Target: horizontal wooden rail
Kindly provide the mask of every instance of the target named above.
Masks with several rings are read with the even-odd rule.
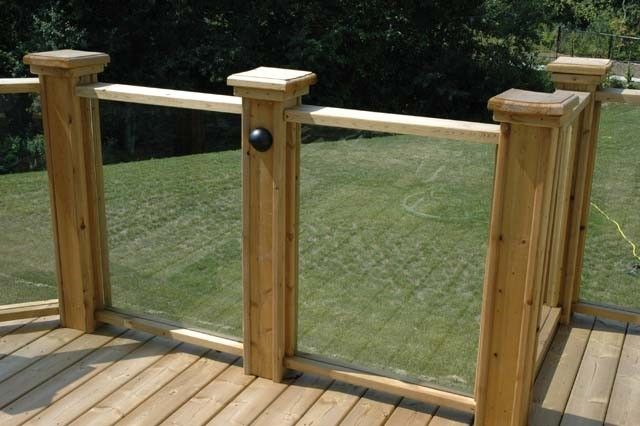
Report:
[[[302,372],[322,376],[360,386],[409,398],[417,401],[444,406],[471,413],[475,412],[476,403],[472,397],[406,382],[400,380],[350,368],[336,365],[318,360],[299,356],[285,357],[285,367]]]
[[[391,133],[421,136],[491,144],[498,144],[500,131],[498,125],[454,120],[384,113],[309,105],[302,105],[285,111],[285,118],[288,122],[373,131]]]
[[[39,79],[37,78],[0,78],[0,94],[9,94],[32,93],[39,93],[40,88]]]
[[[640,324],[640,312],[625,309],[613,306],[593,303],[583,301],[579,301],[578,303],[573,304],[573,311],[579,313],[612,320],[616,321],[625,322],[636,324]]]
[[[59,313],[59,305],[57,299],[53,299],[49,300],[39,301],[0,306],[0,322],[15,320],[19,319],[32,318],[51,315],[55,315]]]
[[[640,105],[640,90],[628,89],[606,88],[608,89],[602,89],[596,92],[596,100],[602,102],[609,102],[624,103],[632,105]]]
[[[86,98],[161,106],[237,114],[242,114],[242,98],[232,96],[166,89],[118,84],[104,83],[95,83],[76,87],[76,96]]]
[[[234,340],[204,333],[161,322],[107,310],[96,311],[95,318],[97,321],[121,327],[143,331],[155,335],[169,338],[178,341],[189,343],[239,356],[243,356],[243,343]]]

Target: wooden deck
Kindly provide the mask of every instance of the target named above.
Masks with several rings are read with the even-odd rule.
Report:
[[[335,425],[469,425],[473,419],[468,415],[305,374],[292,374],[283,385],[245,375],[238,357],[160,338],[142,332],[106,326],[91,334],[60,327],[56,316],[0,323],[0,425],[61,425],[68,424],[105,425],[109,424],[226,425]]]
[[[536,426],[571,425],[595,426],[600,425],[635,426],[640,425],[640,326],[575,314],[571,326],[560,326],[543,363],[534,388],[533,404],[530,416],[530,425]]]

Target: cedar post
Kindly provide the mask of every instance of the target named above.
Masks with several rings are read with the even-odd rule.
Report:
[[[562,269],[561,288],[552,290],[549,302],[554,306],[562,305],[561,322],[566,324],[570,321],[573,303],[577,303],[581,282],[581,275],[590,203],[592,181],[594,169],[601,103],[595,100],[595,94],[612,65],[612,61],[608,59],[569,57],[561,57],[547,65],[547,70],[551,72],[551,78],[557,89],[585,92],[592,94],[585,108],[581,128],[579,130],[574,164],[569,165],[573,178],[569,208],[569,219],[566,237],[566,250]]]
[[[518,426],[526,424],[534,375],[538,316],[541,307],[544,276],[544,259],[549,244],[547,234],[554,168],[552,156],[562,138],[560,129],[565,126],[579,100],[570,92],[538,93],[512,89],[491,99],[488,106],[494,113],[494,120],[501,122],[501,133],[497,156],[487,259],[486,265],[475,396],[477,403],[476,425],[505,425]]]
[[[242,128],[243,222],[244,365],[245,373],[282,381],[284,356],[295,353],[297,327],[298,207],[298,189],[300,125],[285,122],[284,109],[299,105],[301,96],[308,93],[310,85],[316,82],[315,74],[305,71],[261,67],[256,69],[228,76],[228,84],[234,87],[234,94],[243,98]]]
[[[108,267],[104,210],[100,131],[97,101],[82,99],[75,95],[75,87],[80,84],[97,82],[97,73],[102,72],[109,59],[108,54],[68,50],[34,53],[24,56],[24,62],[30,65],[31,72],[39,76],[45,141],[46,159],[49,183],[60,308],[60,319],[63,326],[90,332],[95,329],[94,311],[102,308],[108,295]]]

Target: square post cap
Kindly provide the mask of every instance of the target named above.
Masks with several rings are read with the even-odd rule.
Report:
[[[545,127],[559,127],[570,118],[574,110],[579,103],[579,96],[569,91],[557,90],[553,93],[544,93],[515,89],[511,89],[489,99],[488,109],[494,112],[494,120],[500,122],[508,122],[526,124]]]
[[[308,93],[309,87],[317,82],[317,76],[313,72],[307,71],[285,69],[266,67],[259,67],[252,70],[231,75],[227,79],[227,84],[234,87],[234,94],[238,96],[276,101],[280,101],[301,96]]]
[[[547,65],[545,69],[554,74],[561,74],[584,75],[597,76],[602,77],[607,75],[614,62],[608,59],[573,57],[561,56],[556,59]]]
[[[23,59],[24,63],[30,65],[31,72],[35,74],[56,75],[63,76],[74,75],[76,76],[90,74],[95,74],[103,71],[105,65],[110,62],[110,58],[108,54],[97,52],[91,52],[67,49],[61,50],[26,54]]]

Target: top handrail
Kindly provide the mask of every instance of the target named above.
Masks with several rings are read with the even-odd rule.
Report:
[[[609,102],[624,103],[632,105],[640,105],[640,90],[630,89],[606,88],[607,89],[602,89],[596,92],[596,100],[600,102]]]
[[[285,120],[289,122],[316,125],[363,130],[449,139],[471,142],[494,144],[499,144],[500,125],[455,120],[385,113],[310,105],[301,105],[285,111]]]
[[[0,78],[0,94],[10,94],[33,93],[39,93],[40,89],[39,78]]]
[[[184,91],[130,85],[106,83],[93,83],[76,87],[76,95],[80,97],[104,100],[170,107],[237,114],[242,114],[242,99],[239,97],[198,92]]]

